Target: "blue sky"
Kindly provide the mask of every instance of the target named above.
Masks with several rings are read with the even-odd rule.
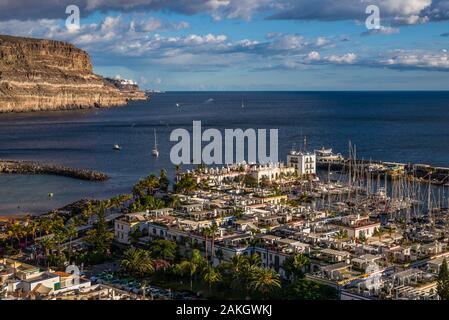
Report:
[[[183,0],[131,0],[127,1],[109,0],[82,0],[78,1],[42,0],[38,9],[32,0],[4,0],[0,5],[0,33],[69,41],[88,52],[92,58],[95,72],[107,76],[120,76],[137,81],[142,87],[165,90],[449,90],[449,0],[316,0],[312,1],[300,0]],[[373,3],[380,9],[381,29],[371,32],[365,27],[366,7]],[[68,30],[65,25],[65,9],[71,3],[80,7],[81,24],[78,30]]]

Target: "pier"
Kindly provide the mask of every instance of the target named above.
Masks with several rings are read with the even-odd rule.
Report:
[[[390,180],[393,178],[401,175],[406,177],[410,180],[415,180],[424,183],[430,183],[434,185],[440,185],[449,184],[449,168],[439,167],[423,164],[410,164],[391,162],[369,160],[357,159],[346,159],[339,161],[335,161],[331,163],[317,161],[317,169],[326,170],[338,171],[346,173],[350,170],[358,169],[370,172],[371,177],[385,176]]]
[[[99,182],[108,180],[110,177],[103,173],[91,170],[67,167],[58,165],[48,164],[42,164],[37,162],[31,161],[5,160],[0,160],[0,174],[18,174],[25,175],[23,174],[33,175],[37,174],[46,175],[54,175],[67,177],[77,179],[91,181],[99,181]]]

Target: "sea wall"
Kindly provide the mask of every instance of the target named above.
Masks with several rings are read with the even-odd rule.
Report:
[[[109,179],[109,176],[103,173],[95,171],[83,169],[76,168],[72,168],[61,166],[49,164],[43,164],[35,162],[29,161],[20,161],[4,160],[0,160],[0,174],[38,174],[55,175],[68,177],[78,179],[92,181],[105,181]]]

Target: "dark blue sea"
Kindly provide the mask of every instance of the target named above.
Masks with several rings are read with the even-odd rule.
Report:
[[[173,175],[174,167],[170,161],[169,152],[174,143],[169,141],[171,130],[178,128],[192,129],[192,120],[201,120],[204,128],[279,129],[279,159],[285,161],[286,155],[293,145],[302,146],[302,137],[307,136],[308,149],[312,150],[321,146],[332,147],[335,152],[347,153],[349,140],[357,146],[357,157],[367,159],[430,164],[449,167],[449,92],[178,92],[154,95],[149,102],[133,102],[122,108],[15,114],[0,114],[0,159],[26,159],[102,171],[110,175],[111,179],[105,183],[81,181],[69,178],[50,176],[28,176],[6,175],[0,176],[0,215],[23,213],[39,214],[83,198],[102,198],[130,191],[132,186],[140,177],[154,173],[159,174],[160,169],[165,168]],[[153,158],[150,153],[153,146],[153,128],[157,133],[160,154],[159,158]],[[118,152],[112,150],[113,144],[120,144],[123,149]],[[53,198],[48,197],[49,192],[55,193]]]

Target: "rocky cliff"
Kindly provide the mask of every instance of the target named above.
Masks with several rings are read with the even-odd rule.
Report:
[[[102,77],[93,73],[92,66],[89,55],[84,51],[68,43],[56,41],[4,36],[0,35],[0,112],[19,112],[49,110],[57,110],[96,107],[107,107],[123,105],[130,100],[145,99],[145,95],[137,88],[131,92],[119,88]]]

